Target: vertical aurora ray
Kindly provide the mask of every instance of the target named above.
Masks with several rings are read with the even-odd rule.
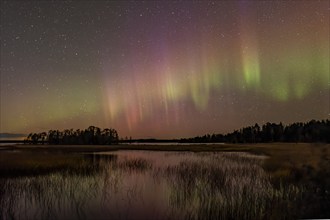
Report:
[[[193,112],[208,113],[213,97],[222,97],[230,91],[241,95],[252,91],[254,95],[278,102],[287,103],[292,100],[302,100],[314,91],[311,82],[317,85],[324,83],[328,74],[327,49],[321,49],[326,40],[316,37],[317,41],[324,43],[314,45],[316,56],[311,56],[311,47],[296,41],[286,30],[294,29],[289,24],[280,28],[271,40],[265,40],[267,32],[259,27],[258,23],[262,22],[261,13],[254,3],[238,2],[239,16],[237,30],[239,36],[230,39],[231,44],[225,44],[221,41],[229,41],[225,38],[231,35],[211,32],[190,33],[188,37],[178,38],[174,40],[157,27],[158,44],[146,50],[148,61],[142,65],[134,62],[130,64],[136,68],[126,67],[117,75],[130,75],[120,80],[105,80],[110,88],[109,94],[117,94],[108,99],[111,121],[125,121],[129,130],[133,131],[146,122],[163,118],[165,127],[185,121],[185,113],[181,106],[188,106]],[[134,54],[127,60],[138,60]],[[196,26],[201,26],[200,21],[196,21]],[[231,105],[235,102],[228,101],[226,105]],[[117,85],[113,86],[111,81],[116,81]],[[297,32],[304,26],[298,26]],[[225,108],[229,106],[220,106]]]
[[[307,96],[315,91],[315,85],[318,85],[318,89],[321,91],[328,88],[329,76],[329,49],[326,49],[326,42],[319,45],[318,51],[328,51],[324,53],[311,53],[310,49],[298,44],[297,42],[293,42],[285,48],[277,49],[273,49],[272,52],[273,62],[268,61],[264,63],[263,70],[267,75],[268,79],[262,82],[263,93],[276,100],[283,102],[287,102],[291,100],[302,100]]]
[[[179,107],[180,103],[187,103],[199,111],[205,111],[208,106],[209,98],[211,93],[220,91],[221,87],[221,70],[219,58],[219,54],[215,53],[211,47],[203,44],[202,49],[196,48],[193,51],[185,52],[185,48],[179,47],[173,48],[173,44],[165,46],[166,39],[162,44],[161,55],[154,51],[153,57],[158,57],[157,64],[147,68],[141,67],[134,69],[126,69],[125,74],[130,71],[134,77],[125,80],[117,79],[106,79],[109,97],[108,99],[109,113],[112,121],[124,118],[130,130],[140,123],[153,117],[155,112],[164,113],[167,122],[175,114],[174,118],[179,119],[182,113]],[[173,59],[177,53],[185,54],[181,57]],[[117,84],[113,85],[114,80]]]
[[[251,43],[249,43],[245,44],[250,46],[244,46],[242,50],[242,62],[244,77],[245,82],[248,88],[255,88],[259,86],[260,82],[260,70],[259,59],[256,47]]]
[[[241,16],[240,27],[241,35],[240,39],[241,43],[242,71],[244,76],[244,80],[246,87],[250,89],[253,88],[257,88],[260,84],[261,77],[259,60],[258,45],[257,40],[258,42],[257,29],[253,23],[255,22],[256,12],[247,6],[245,2],[240,2]],[[246,13],[249,9],[252,13]]]

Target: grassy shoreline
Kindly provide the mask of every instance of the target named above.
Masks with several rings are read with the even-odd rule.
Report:
[[[14,145],[6,145],[0,146],[0,153],[2,149],[3,150],[10,151],[16,150],[23,151],[47,151],[52,152],[56,151],[65,153],[80,152],[97,152],[106,151],[129,150],[139,150],[162,151],[191,151],[195,152],[214,151],[249,151],[252,147],[247,145],[227,144],[211,144],[213,145],[205,144],[196,144],[192,145],[188,144],[170,144],[166,145],[138,144],[129,144],[107,145],[47,145],[49,144],[41,145],[43,144],[35,145],[16,144]]]
[[[267,154],[271,150],[277,150],[281,151],[286,150],[290,151],[300,149],[304,149],[312,147],[315,148],[330,148],[330,144],[308,143],[266,143],[244,144],[202,144],[204,143],[196,144],[187,144],[182,143],[178,144],[164,144],[160,145],[146,144],[129,144],[107,145],[56,145],[40,144],[36,145],[24,144],[0,145],[0,151],[10,151],[14,150],[25,151],[57,151],[65,153],[76,152],[96,152],[105,151],[128,150],[139,150],[162,151],[190,151],[195,152],[220,151],[239,151],[255,153],[263,153]]]

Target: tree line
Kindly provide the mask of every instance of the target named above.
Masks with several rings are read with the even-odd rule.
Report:
[[[181,139],[180,142],[197,143],[214,143],[218,142],[233,143],[256,143],[279,142],[317,142],[330,143],[330,120],[321,120],[323,121],[312,120],[306,123],[300,123],[302,122],[295,123],[285,126],[281,123],[278,124],[274,123],[267,123],[261,126],[260,127],[257,123],[253,126],[249,126],[224,135],[222,134],[207,134],[203,136],[199,136],[191,138]]]
[[[25,143],[32,144],[39,144],[37,143],[46,144],[57,144],[80,145],[103,145],[114,144],[118,143],[119,139],[118,132],[114,129],[110,128],[106,128],[102,130],[100,128],[93,126],[89,126],[88,128],[83,130],[77,129],[78,130],[71,129],[67,129],[62,131],[56,130],[49,130],[48,132],[34,133],[30,133],[24,141]]]

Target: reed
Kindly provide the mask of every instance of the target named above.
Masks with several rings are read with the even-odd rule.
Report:
[[[135,154],[135,151],[103,153],[99,154],[59,153],[49,155],[47,164],[47,152],[33,152],[2,154],[1,163],[15,159],[2,167],[0,178],[0,219],[105,219],[109,218],[116,219],[156,218],[161,219],[286,219],[309,218],[325,218],[330,215],[329,210],[330,192],[328,151],[323,145],[309,152],[310,148],[304,145],[300,147],[308,152],[298,152],[298,148],[290,151],[285,151],[284,146],[274,145],[270,147],[254,146],[254,154],[243,152],[150,152]]]

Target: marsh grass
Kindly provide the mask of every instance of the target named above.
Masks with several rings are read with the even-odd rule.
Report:
[[[266,158],[262,156],[254,156],[244,153],[222,153],[196,161],[185,161],[176,166],[169,167],[165,170],[165,174],[169,180],[173,185],[174,190],[171,195],[171,202],[179,209],[187,210],[184,216],[179,217],[186,219],[272,219],[295,218],[296,213],[292,212],[282,212],[293,203],[290,199],[299,200],[303,189],[292,185],[288,185],[279,189],[274,188],[270,181],[270,177],[260,166]],[[283,204],[278,204],[280,200]],[[275,209],[274,205],[279,205]]]
[[[329,218],[330,184],[329,145],[281,144],[271,144],[267,145],[253,145],[235,146],[226,146],[224,152],[200,152],[201,146],[194,148],[193,152],[157,152],[164,161],[161,165],[143,154],[134,155],[134,150],[121,155],[116,153],[90,154],[82,151],[69,153],[58,151],[4,151],[0,152],[0,219],[133,219],[139,218],[150,219],[227,219],[286,219],[309,218]],[[219,151],[222,146],[211,146]],[[238,152],[240,148],[251,153]]]
[[[88,161],[84,159],[81,155],[75,154],[52,153],[44,152],[21,152],[0,152],[0,177],[32,176],[37,175],[46,175],[52,172],[59,172],[63,170],[82,170],[83,167],[87,170],[90,170],[92,164]]]
[[[262,166],[264,169],[271,177],[270,181],[275,188],[279,188],[289,184],[297,186],[304,189],[300,200],[295,203],[295,208],[300,210],[300,218],[329,218],[330,214],[330,146],[321,144],[294,144],[290,147],[287,145],[274,144],[272,145],[268,145],[267,148],[258,150],[265,152],[269,157]]]
[[[122,161],[118,163],[114,164],[114,166],[118,166],[118,168],[123,170],[126,171],[141,171],[141,172],[150,170],[152,167],[152,162],[142,158],[127,159],[127,158]]]

